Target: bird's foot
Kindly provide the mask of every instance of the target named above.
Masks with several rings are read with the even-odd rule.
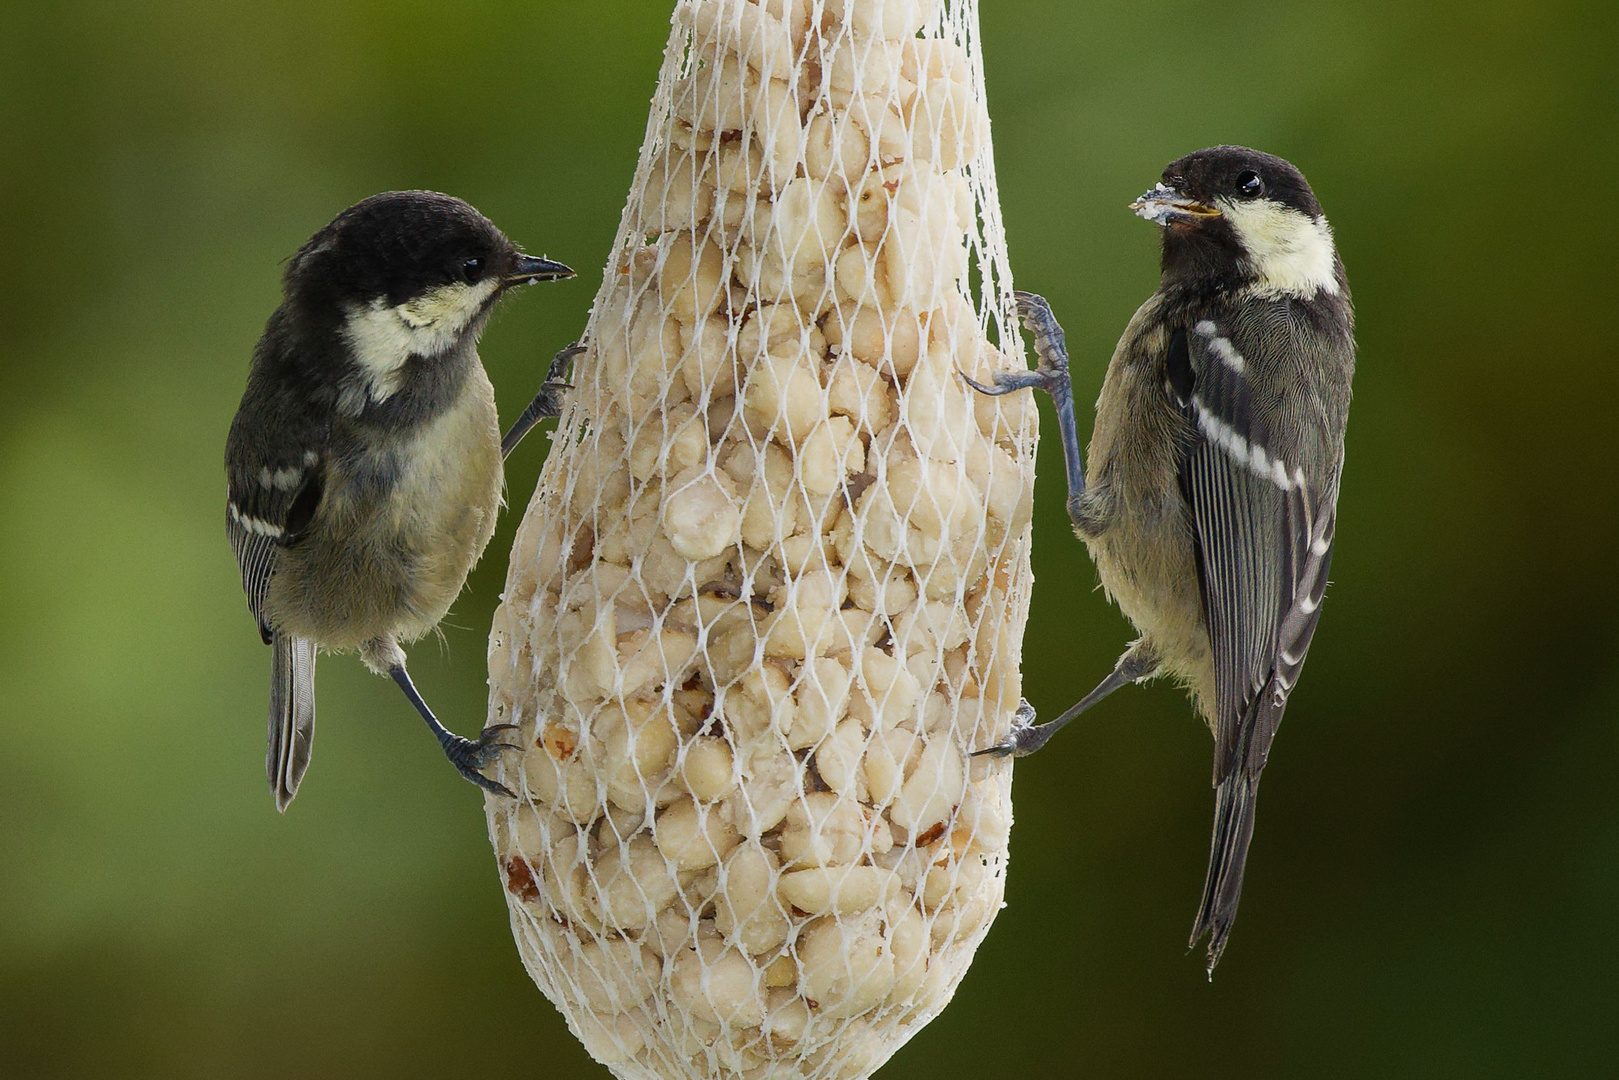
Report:
[[[1022,700],[1014,715],[1011,728],[1006,737],[998,743],[972,753],[974,757],[988,756],[997,758],[1026,756],[1041,748],[1060,724],[1035,725],[1036,712],[1028,700]]]
[[[577,357],[587,351],[587,347],[580,341],[575,341],[562,349],[553,358],[546,377],[534,399],[538,415],[545,418],[557,418],[561,416],[563,395],[574,387],[569,379],[573,362]]]
[[[1035,348],[1042,370],[1058,367],[1066,374],[1066,358],[1065,335],[1051,310],[1049,303],[1044,297],[1034,293],[1019,291],[1014,293],[1018,313],[1024,325],[1035,336]],[[1063,363],[1057,364],[1057,357],[1063,358]]]
[[[1000,396],[1020,389],[1035,388],[1043,390],[1055,398],[1066,400],[1070,380],[1063,332],[1045,299],[1033,293],[1017,292],[1015,296],[1020,319],[1035,337],[1034,346],[1038,362],[1034,369],[994,373],[992,385],[985,385],[963,374],[963,379],[976,391],[991,396]]]
[[[581,341],[576,341],[559,351],[553,359],[547,373],[547,377],[534,397],[501,441],[502,458],[508,457],[529,431],[543,420],[560,418],[563,408],[565,394],[574,387],[568,380],[573,360],[588,349]]]
[[[990,384],[981,383],[962,372],[961,378],[977,392],[989,396],[1001,396],[1021,389],[1036,388],[1051,393],[1055,382],[1068,380],[1066,374],[1058,376],[1040,369],[1027,369],[1013,372],[998,371],[994,373]]]
[[[514,724],[495,724],[484,727],[476,741],[450,733],[441,743],[446,757],[463,777],[489,792],[511,798],[517,797],[512,791],[503,785],[482,775],[481,771],[493,763],[502,750],[519,751],[521,747],[501,740],[502,732],[516,730]]]

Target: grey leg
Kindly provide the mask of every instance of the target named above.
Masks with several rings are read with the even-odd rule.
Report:
[[[414,686],[402,661],[390,666],[388,673],[411,702],[438,740],[447,758],[463,777],[488,791],[511,798],[516,796],[505,786],[482,775],[480,771],[492,763],[502,749],[519,750],[515,744],[496,741],[502,731],[515,730],[516,724],[491,725],[483,729],[476,741],[453,734],[441,724]]]
[[[1034,713],[1026,704],[1020,708],[1012,730],[1002,743],[975,752],[974,756],[1027,756],[1039,750],[1058,731],[1080,714],[1122,686],[1149,677],[1155,673],[1159,665],[1157,654],[1142,640],[1138,640],[1121,656],[1112,672],[1092,691],[1056,719],[1045,724],[1033,725]]]
[[[587,350],[582,343],[576,341],[557,353],[552,362],[545,381],[535,396],[501,441],[502,458],[509,455],[534,426],[544,419],[560,417],[562,407],[562,394],[573,387],[566,381],[574,358]]]
[[[1034,336],[1034,346],[1039,363],[1036,369],[995,373],[993,386],[985,386],[963,375],[963,379],[978,392],[996,396],[1031,387],[1045,390],[1052,398],[1058,423],[1067,476],[1069,514],[1077,524],[1086,487],[1084,460],[1078,440],[1064,333],[1044,298],[1032,293],[1016,292],[1015,296],[1022,321]]]

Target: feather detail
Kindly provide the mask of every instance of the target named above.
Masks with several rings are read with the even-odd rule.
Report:
[[[1216,810],[1209,865],[1192,942],[1209,935],[1209,970],[1217,963],[1235,916],[1252,831],[1257,786],[1292,689],[1296,684],[1318,619],[1332,544],[1338,461],[1310,461],[1272,383],[1264,382],[1264,344],[1240,349],[1229,332],[1211,320],[1201,320],[1184,333],[1186,357],[1166,357],[1172,391],[1192,384],[1175,397],[1195,435],[1182,461],[1179,480],[1190,512],[1205,622],[1213,659],[1213,695],[1207,706],[1215,741],[1213,769]]]
[[[278,811],[284,812],[296,794],[311,757],[315,714],[314,680],[316,656],[315,642],[276,633],[273,637],[273,655],[266,766],[270,786]]]

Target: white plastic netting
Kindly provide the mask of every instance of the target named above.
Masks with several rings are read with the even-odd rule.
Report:
[[[521,798],[488,802],[492,835],[524,964],[591,1053],[625,1079],[866,1077],[948,1002],[1002,901],[1011,813],[1009,767],[968,756],[1005,735],[1020,699],[1019,651],[1027,610],[1035,419],[1026,394],[997,399],[971,394],[958,372],[985,379],[1020,362],[977,43],[977,0],[679,0],[637,172],[550,456],[518,534],[490,645],[491,722],[516,722],[524,754],[501,777]]]

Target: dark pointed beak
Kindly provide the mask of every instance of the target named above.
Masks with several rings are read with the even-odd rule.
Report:
[[[503,276],[502,283],[507,287],[538,282],[567,279],[575,276],[574,270],[564,264],[544,258],[519,253],[511,271]]]
[[[1144,219],[1160,225],[1183,224],[1196,224],[1199,220],[1221,217],[1221,211],[1215,207],[1195,200],[1168,185],[1160,182],[1130,205],[1130,209]]]

